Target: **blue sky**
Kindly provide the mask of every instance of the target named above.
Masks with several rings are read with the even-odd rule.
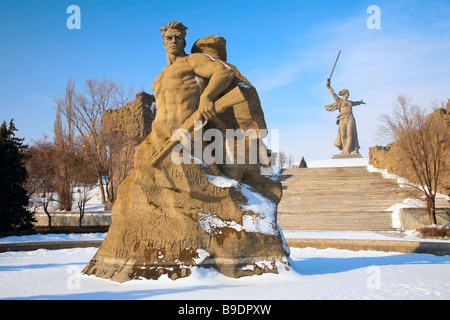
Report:
[[[227,39],[228,61],[236,66],[258,90],[269,129],[279,129],[280,149],[293,156],[297,163],[303,155],[307,161],[325,159],[340,152],[333,145],[337,132],[335,121],[337,113],[326,112],[324,105],[334,102],[325,85],[338,51],[343,50],[332,79],[334,91],[349,88],[351,101],[363,99],[368,104],[354,108],[362,154],[367,156],[369,147],[381,143],[375,134],[379,115],[390,112],[398,94],[405,94],[418,104],[428,107],[435,101],[446,101],[450,96],[450,2],[441,0],[371,1],[304,0],[286,1],[245,0],[235,1],[148,1],[51,0],[41,1],[1,0],[0,5],[0,121],[14,119],[20,137],[25,137],[28,141],[52,134],[55,109],[53,98],[62,97],[69,75],[76,81],[76,90],[82,90],[86,79],[104,77],[118,80],[149,92],[153,80],[166,64],[166,59],[159,28],[171,21],[182,21],[187,27],[187,53],[198,38],[214,34]],[[81,30],[70,30],[66,27],[67,7],[73,3],[81,8]],[[365,10],[373,4],[381,8],[381,30],[369,30],[365,23],[370,16]]]

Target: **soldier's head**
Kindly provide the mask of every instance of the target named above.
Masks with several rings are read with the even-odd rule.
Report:
[[[186,45],[185,37],[187,28],[180,22],[174,21],[165,26],[160,28],[162,32],[163,44],[167,52],[176,56],[185,55],[184,49]]]

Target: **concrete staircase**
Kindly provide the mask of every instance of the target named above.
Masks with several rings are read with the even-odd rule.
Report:
[[[283,230],[327,230],[350,231],[393,231],[391,216],[392,212],[385,210],[411,196],[397,187],[396,180],[384,179],[381,173],[369,172],[366,167],[335,167],[331,168],[301,168],[283,170],[279,176],[283,185],[283,196],[278,208],[278,223]]]

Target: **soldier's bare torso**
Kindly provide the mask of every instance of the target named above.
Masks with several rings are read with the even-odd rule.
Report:
[[[172,64],[165,67],[158,76],[153,83],[152,88],[154,90],[157,109],[157,116],[154,122],[155,130],[162,130],[169,135],[183,124],[185,120],[197,110],[199,105],[200,97],[205,87],[206,80],[194,72],[196,65],[207,57],[193,57],[192,55],[179,58]]]

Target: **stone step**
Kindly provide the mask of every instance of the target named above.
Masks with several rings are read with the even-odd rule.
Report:
[[[357,217],[355,217],[355,213],[352,211],[345,211],[339,212],[330,210],[328,211],[323,211],[319,214],[301,213],[296,212],[292,212],[278,211],[278,215],[288,216],[308,217],[312,215],[316,217],[335,217],[333,218],[340,217],[349,217],[361,219],[370,218],[381,218],[390,217],[393,211],[359,211]]]
[[[283,197],[278,207],[278,222],[282,229],[289,230],[331,230],[380,231],[393,230],[392,225],[391,212],[385,210],[409,197],[408,193],[398,188],[394,179],[384,179],[380,173],[368,171],[366,167],[340,167],[338,168],[323,168],[285,169],[279,176],[283,186]]]
[[[321,206],[321,207],[328,206],[337,206],[341,204],[348,206],[368,207],[370,208],[374,204],[386,206],[385,210],[392,205],[401,202],[405,198],[401,197],[372,198],[370,197],[360,197],[356,199],[342,198],[338,197],[326,198],[302,197],[291,197],[290,199],[286,199],[279,203],[279,207],[288,206],[306,206],[310,207]],[[367,203],[368,200],[371,203]]]
[[[370,210],[374,205],[383,207],[386,209],[395,204],[400,202],[401,198],[397,199],[399,200],[386,201],[386,199],[377,199],[379,200],[364,198],[366,199],[359,199],[359,202],[351,201],[351,199],[344,199],[341,201],[337,201],[340,199],[332,199],[335,201],[328,201],[313,199],[294,200],[290,201],[285,201],[279,204],[279,210],[283,211],[282,207],[283,208],[291,208],[298,209],[303,212],[304,208],[313,208],[317,207],[322,208],[328,207],[335,208],[344,207],[365,208]],[[362,203],[365,201],[370,201],[370,203]]]
[[[277,218],[277,222],[283,230],[337,230],[342,231],[346,230],[353,231],[392,231],[393,229],[391,223],[391,212],[380,211],[368,211],[357,214],[353,212],[340,213],[334,212],[330,212],[294,214],[291,213],[279,212]]]
[[[361,175],[350,177],[346,176],[341,179],[338,177],[329,178],[331,176],[327,175],[322,177],[315,177],[313,178],[300,176],[290,177],[284,180],[279,179],[287,185],[314,186],[315,183],[320,182],[325,186],[334,184],[345,185],[352,185],[355,183],[355,179],[360,179]],[[384,181],[379,178],[369,178],[361,181],[357,181],[359,185],[389,185],[396,186],[396,181],[388,180]]]
[[[338,172],[367,172],[367,167],[365,166],[353,166],[351,167],[326,167],[304,168],[298,168],[282,169],[284,170],[280,174],[285,174],[289,173],[290,174],[309,173],[318,171],[319,172],[325,172],[329,171]]]
[[[340,167],[336,168],[299,168],[283,170],[279,176],[283,187],[283,196],[278,208],[278,219],[281,227],[288,230],[355,230],[368,231],[391,230],[391,212],[385,210],[396,204],[400,203],[407,198],[412,198],[411,192],[418,194],[415,190],[409,188],[408,192],[399,188],[396,179],[385,179],[381,173],[368,171],[366,167]],[[448,207],[447,199],[437,199],[436,206]]]
[[[286,200],[297,199],[317,199],[320,195],[321,199],[327,200],[334,199],[344,200],[349,198],[349,196],[353,195],[352,199],[357,200],[362,198],[375,199],[381,199],[385,198],[390,199],[397,199],[402,198],[406,195],[403,193],[387,192],[383,192],[369,193],[359,190],[354,192],[347,190],[338,192],[329,190],[322,191],[316,191],[312,192],[305,190],[295,190],[297,191],[285,192],[283,190],[283,196]]]
[[[378,173],[373,173],[367,172],[367,176],[365,172],[355,173],[341,173],[337,174],[332,172],[328,172],[326,173],[317,174],[311,175],[302,175],[296,174],[298,175],[283,174],[279,175],[281,181],[282,180],[287,180],[293,178],[293,179],[301,177],[313,180],[321,179],[319,178],[326,176],[332,176],[340,179],[344,179],[342,181],[350,180],[353,177],[357,177],[362,175],[363,174],[365,175],[367,179],[373,180],[377,180],[379,175]],[[388,180],[396,180],[394,179],[385,179]]]

